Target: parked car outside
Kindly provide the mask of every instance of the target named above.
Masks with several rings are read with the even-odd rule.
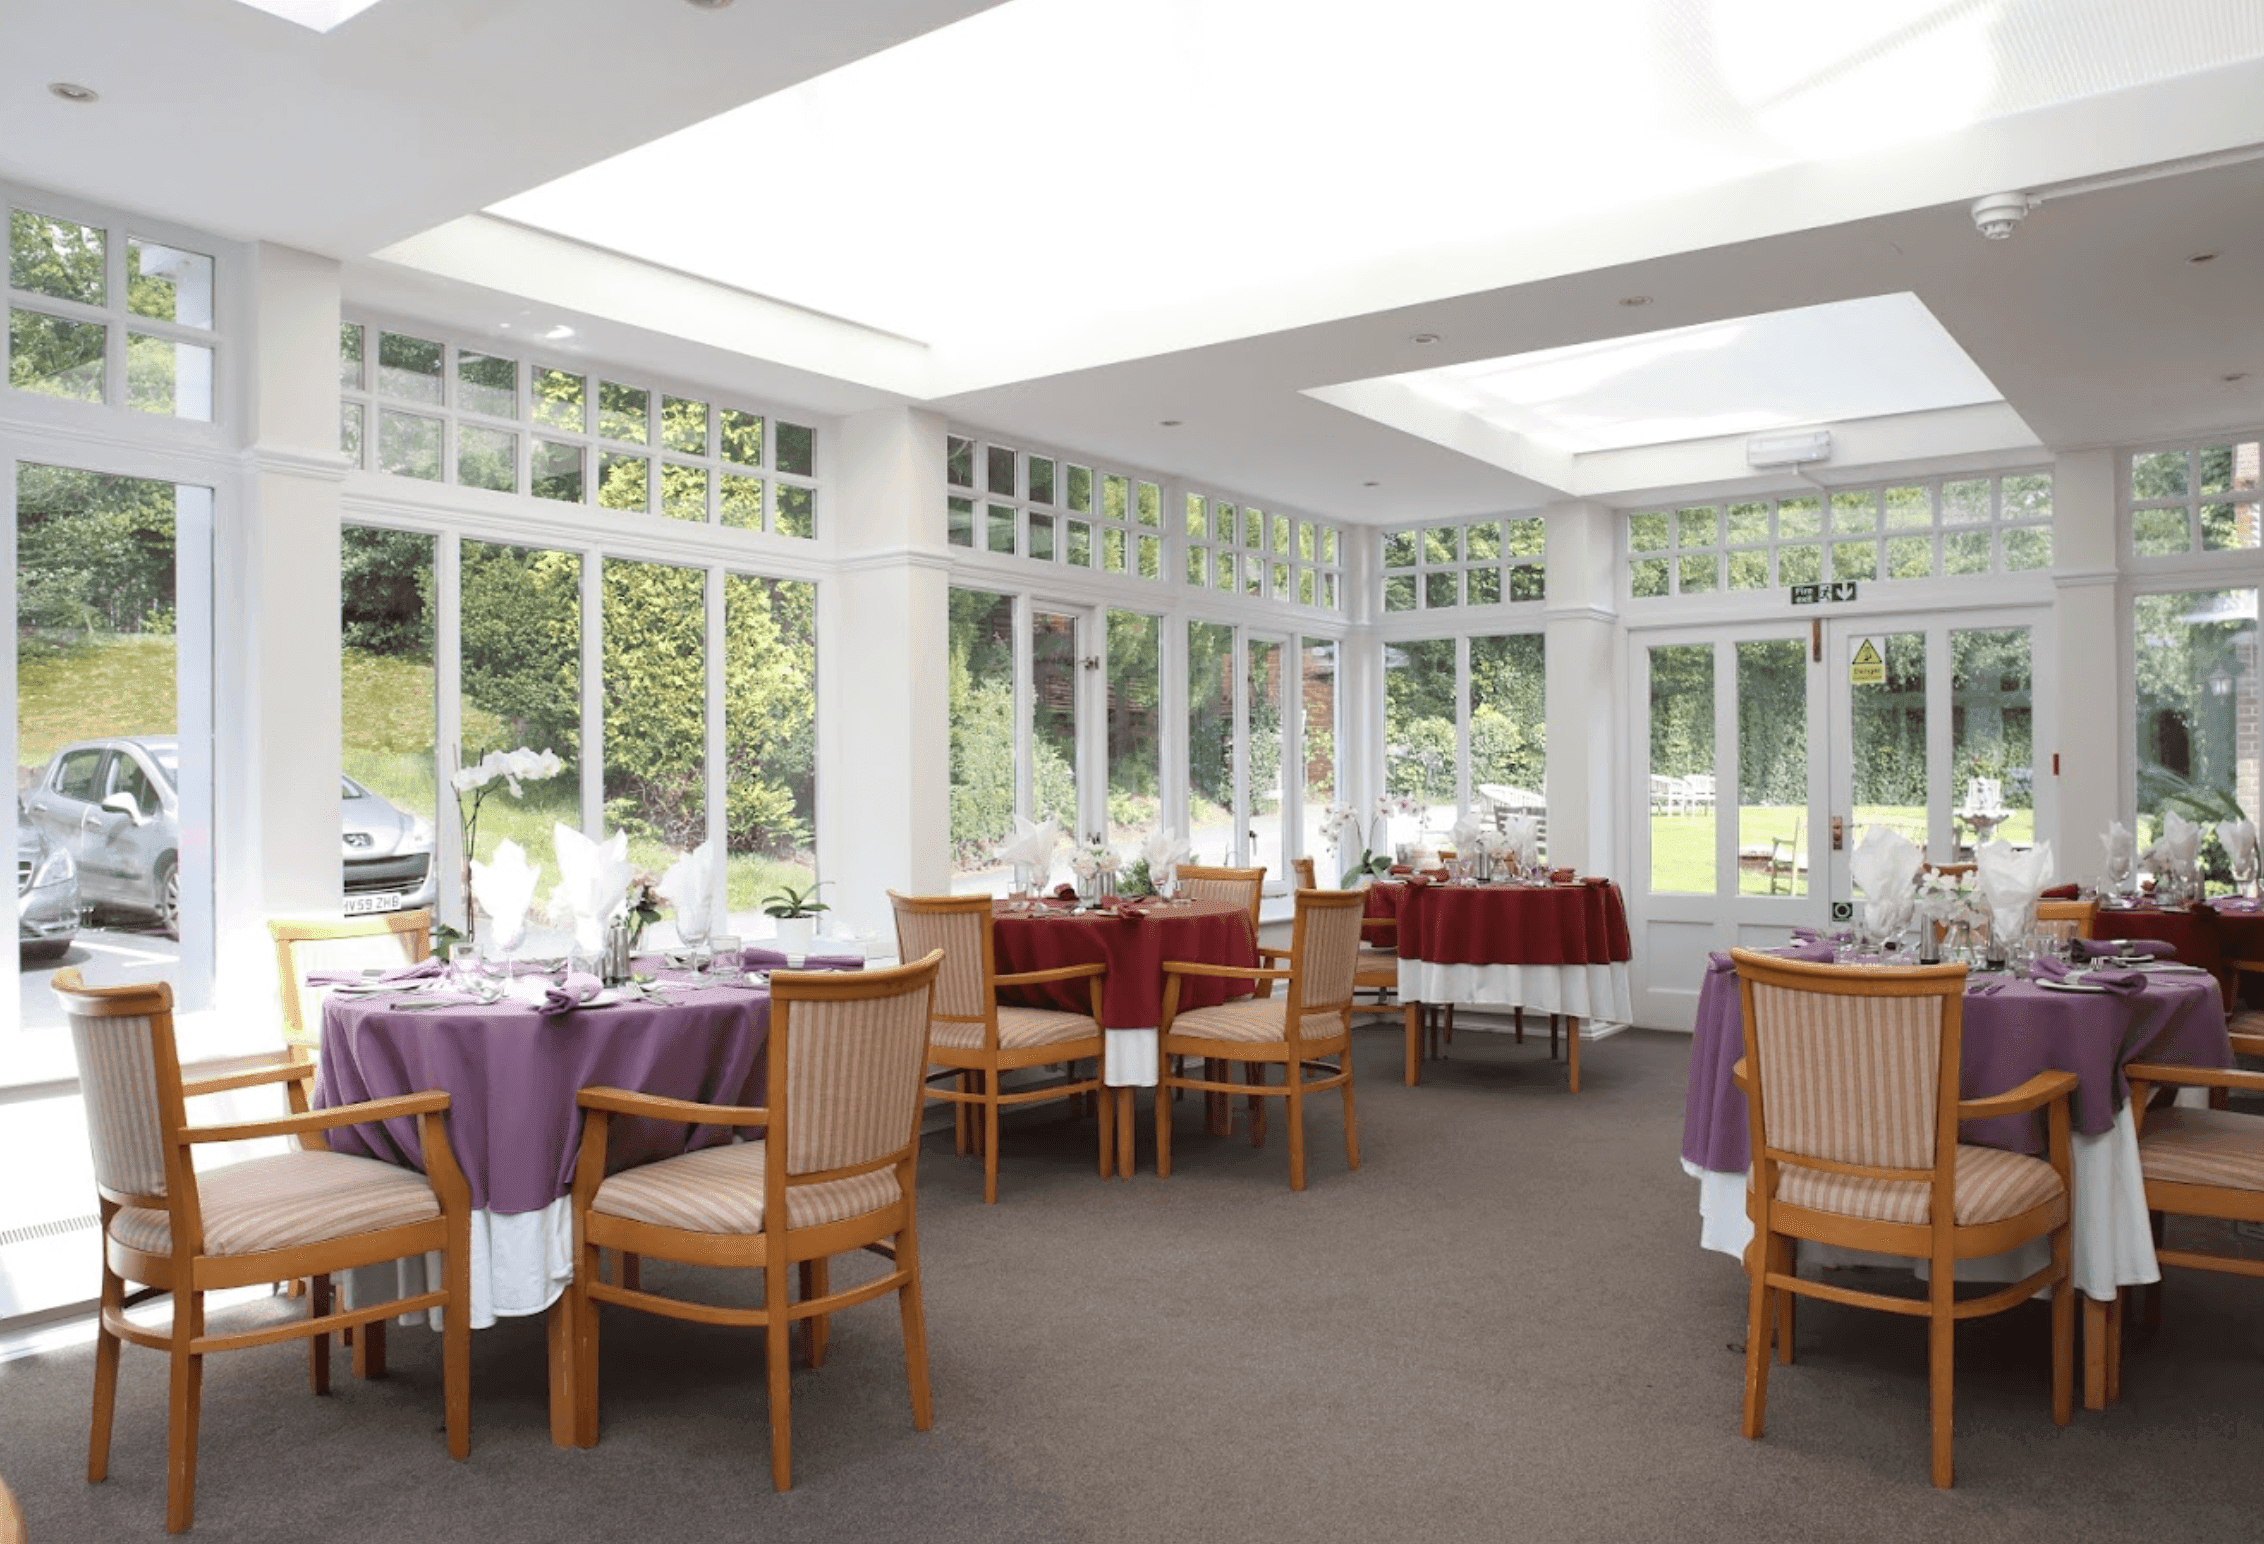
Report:
[[[78,901],[86,908],[113,908],[150,916],[167,932],[177,937],[180,907],[178,745],[172,737],[130,737],[79,742],[57,751],[40,782],[20,800],[41,835],[68,853],[77,870]],[[341,844],[346,913],[379,912],[430,905],[436,893],[433,825],[427,818],[410,815],[352,779],[341,777]]]
[[[79,926],[79,894],[74,860],[67,848],[51,840],[31,819],[21,797],[16,804],[17,823],[20,956],[37,959],[60,958],[68,949]]]

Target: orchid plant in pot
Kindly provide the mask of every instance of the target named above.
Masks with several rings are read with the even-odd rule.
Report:
[[[818,881],[800,889],[783,883],[778,891],[764,898],[761,910],[776,921],[776,940],[780,948],[788,953],[805,952],[813,939],[818,916],[831,908],[814,897],[826,881]]]
[[[523,797],[522,782],[551,779],[564,770],[563,760],[550,750],[537,753],[524,746],[511,751],[491,751],[476,764],[459,768],[449,778],[458,809],[461,833],[461,865],[462,929],[440,921],[431,931],[434,956],[445,959],[452,944],[471,941],[475,913],[471,862],[476,853],[480,815],[487,798],[504,787],[514,799]]]

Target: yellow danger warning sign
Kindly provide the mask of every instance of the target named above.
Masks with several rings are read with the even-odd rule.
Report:
[[[1852,685],[1884,684],[1886,680],[1886,663],[1877,637],[1865,636],[1857,638],[1851,658],[1849,679]]]

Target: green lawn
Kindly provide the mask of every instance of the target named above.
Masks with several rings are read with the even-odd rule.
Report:
[[[44,769],[56,750],[75,741],[118,736],[171,735],[177,732],[176,639],[165,635],[99,635],[92,643],[60,656],[31,655],[20,660],[18,670],[18,759],[23,767]]]
[[[1675,893],[1712,893],[1715,889],[1716,814],[1704,813],[1651,816],[1651,889]],[[1745,806],[1738,811],[1738,848],[1768,850],[1772,838],[1799,837],[1799,855],[1803,867],[1812,863],[1804,830],[1806,811],[1800,807]],[[1923,847],[1927,814],[1918,807],[1858,806],[1848,836],[1853,843],[1873,824],[1888,825]],[[1999,830],[2006,841],[2023,842],[2034,840],[2033,811],[2015,811]],[[1759,867],[1739,867],[1739,893],[1770,894],[1769,875]],[[1801,875],[1794,893],[1806,894],[1805,875]]]

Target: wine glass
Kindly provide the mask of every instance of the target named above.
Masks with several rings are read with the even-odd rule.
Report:
[[[679,906],[676,915],[676,926],[681,943],[685,946],[691,967],[697,972],[706,962],[705,946],[710,936],[713,919],[705,908],[686,909]]]

